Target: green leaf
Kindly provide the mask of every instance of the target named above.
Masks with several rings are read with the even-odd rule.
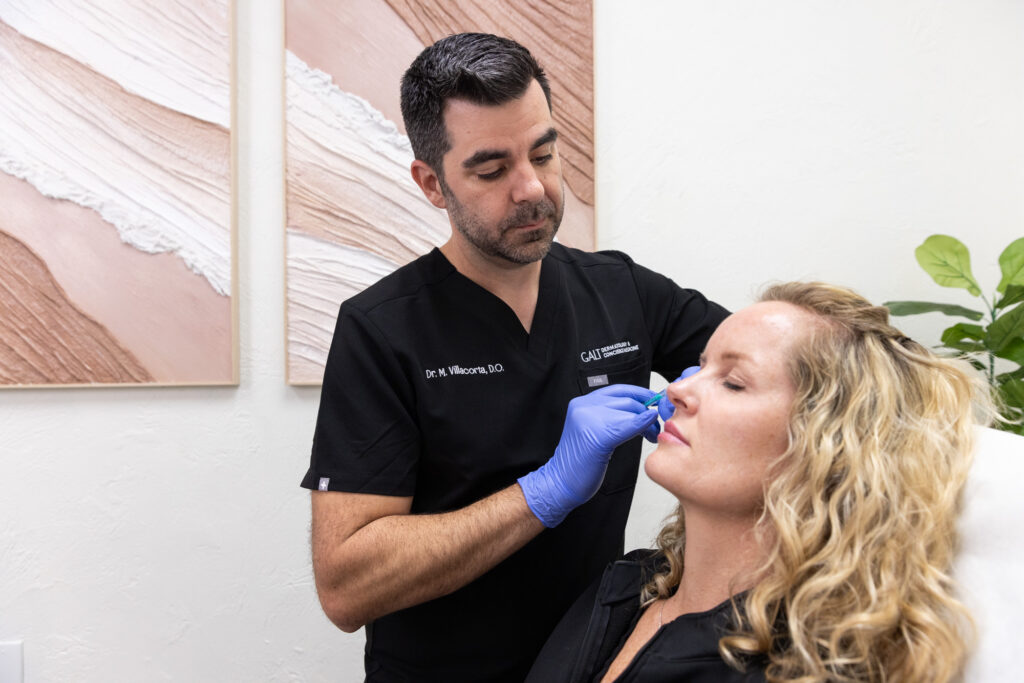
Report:
[[[997,287],[997,292],[1002,292],[1010,285],[1024,285],[1024,236],[1012,242],[1002,253],[999,258],[1002,274],[1002,278]]]
[[[955,342],[944,343],[945,348],[953,349],[965,353],[974,353],[988,351],[982,343],[974,342],[955,341]],[[979,364],[978,368],[983,370],[984,366]]]
[[[1005,403],[1010,406],[1020,409],[1024,409],[1024,380],[1017,379],[1005,383],[999,389]]]
[[[968,361],[972,366],[982,374],[986,374],[988,371],[987,365],[979,360],[975,356],[971,355],[965,355],[960,357]]]
[[[1007,308],[1016,304],[1024,300],[1024,285],[1014,285],[1007,286],[1004,296],[997,302],[996,301],[994,308],[998,310]]]
[[[1002,358],[1015,362],[1019,365],[1024,366],[1024,339],[1018,338],[1010,342],[995,355]]]
[[[985,337],[985,331],[983,327],[966,323],[958,323],[946,329],[941,336],[941,343],[948,348],[956,349],[962,351],[985,351],[986,347],[981,342]]]
[[[994,320],[988,327],[985,343],[993,353],[999,354],[1010,345],[1024,336],[1024,306],[1017,306]]]
[[[901,316],[932,312],[939,312],[951,316],[965,317],[974,320],[980,320],[984,317],[984,313],[958,305],[916,301],[892,301],[882,304],[889,309],[891,315]]]
[[[981,326],[967,323],[957,323],[944,331],[941,339],[943,343],[952,340],[959,341],[965,339],[970,339],[980,341],[985,340],[985,328]]]
[[[1015,379],[1019,379],[1024,380],[1024,367],[1021,367],[1014,371],[1000,374],[995,377],[995,379],[997,384],[1002,384]]]
[[[923,269],[941,286],[967,289],[972,296],[979,296],[981,291],[971,272],[969,251],[965,245],[955,238],[945,235],[931,235],[915,251],[916,259]]]

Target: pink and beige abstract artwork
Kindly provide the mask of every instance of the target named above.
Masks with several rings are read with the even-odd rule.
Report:
[[[401,75],[424,47],[451,33],[481,31],[508,36],[521,42],[537,57],[549,76],[566,186],[566,209],[558,241],[587,250],[594,247],[593,73],[592,0],[538,0],[534,2],[496,2],[484,0],[286,0],[286,46],[287,373],[290,384],[320,384],[340,302],[447,239],[450,229],[446,216],[424,198],[408,172],[413,156],[401,119],[398,93]]]
[[[237,383],[232,147],[231,0],[0,0],[0,387]]]

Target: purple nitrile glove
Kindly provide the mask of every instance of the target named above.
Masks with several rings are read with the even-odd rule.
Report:
[[[658,413],[663,421],[667,421],[673,416],[675,408],[668,396],[667,387],[658,403]],[[699,372],[700,366],[690,366],[683,371],[681,375],[670,384],[683,380]]]
[[[555,527],[574,509],[591,498],[600,489],[612,453],[617,446],[642,433],[649,438],[652,426],[654,440],[660,427],[657,423],[657,413],[646,409],[643,402],[654,396],[654,392],[646,388],[621,384],[602,388],[570,401],[561,438],[551,459],[541,467],[518,480],[531,510],[546,527]]]

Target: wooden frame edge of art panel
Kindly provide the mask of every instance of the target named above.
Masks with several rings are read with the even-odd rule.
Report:
[[[238,387],[240,383],[240,325],[239,266],[238,262],[239,236],[238,98],[238,50],[237,0],[224,0],[227,12],[228,56],[228,153],[228,227],[229,235],[227,255],[230,260],[229,272],[230,302],[228,321],[230,328],[229,340],[230,348],[229,372],[224,379],[168,381],[108,382],[0,383],[0,391],[67,389],[84,390],[97,389],[196,388]]]

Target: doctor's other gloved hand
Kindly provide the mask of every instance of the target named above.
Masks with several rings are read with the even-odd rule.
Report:
[[[570,401],[562,434],[553,456],[546,464],[518,480],[530,508],[546,527],[555,527],[575,508],[590,499],[601,486],[612,453],[616,447],[642,433],[649,441],[656,441],[660,426],[657,421],[658,412],[645,407],[644,402],[655,395],[653,391],[642,387],[621,384],[605,387]]]
[[[668,396],[667,389],[663,392],[658,403],[658,413],[663,421],[667,421],[673,416],[675,408]],[[690,366],[683,371],[681,375],[669,384],[673,384],[689,377],[699,372],[700,366]]]

